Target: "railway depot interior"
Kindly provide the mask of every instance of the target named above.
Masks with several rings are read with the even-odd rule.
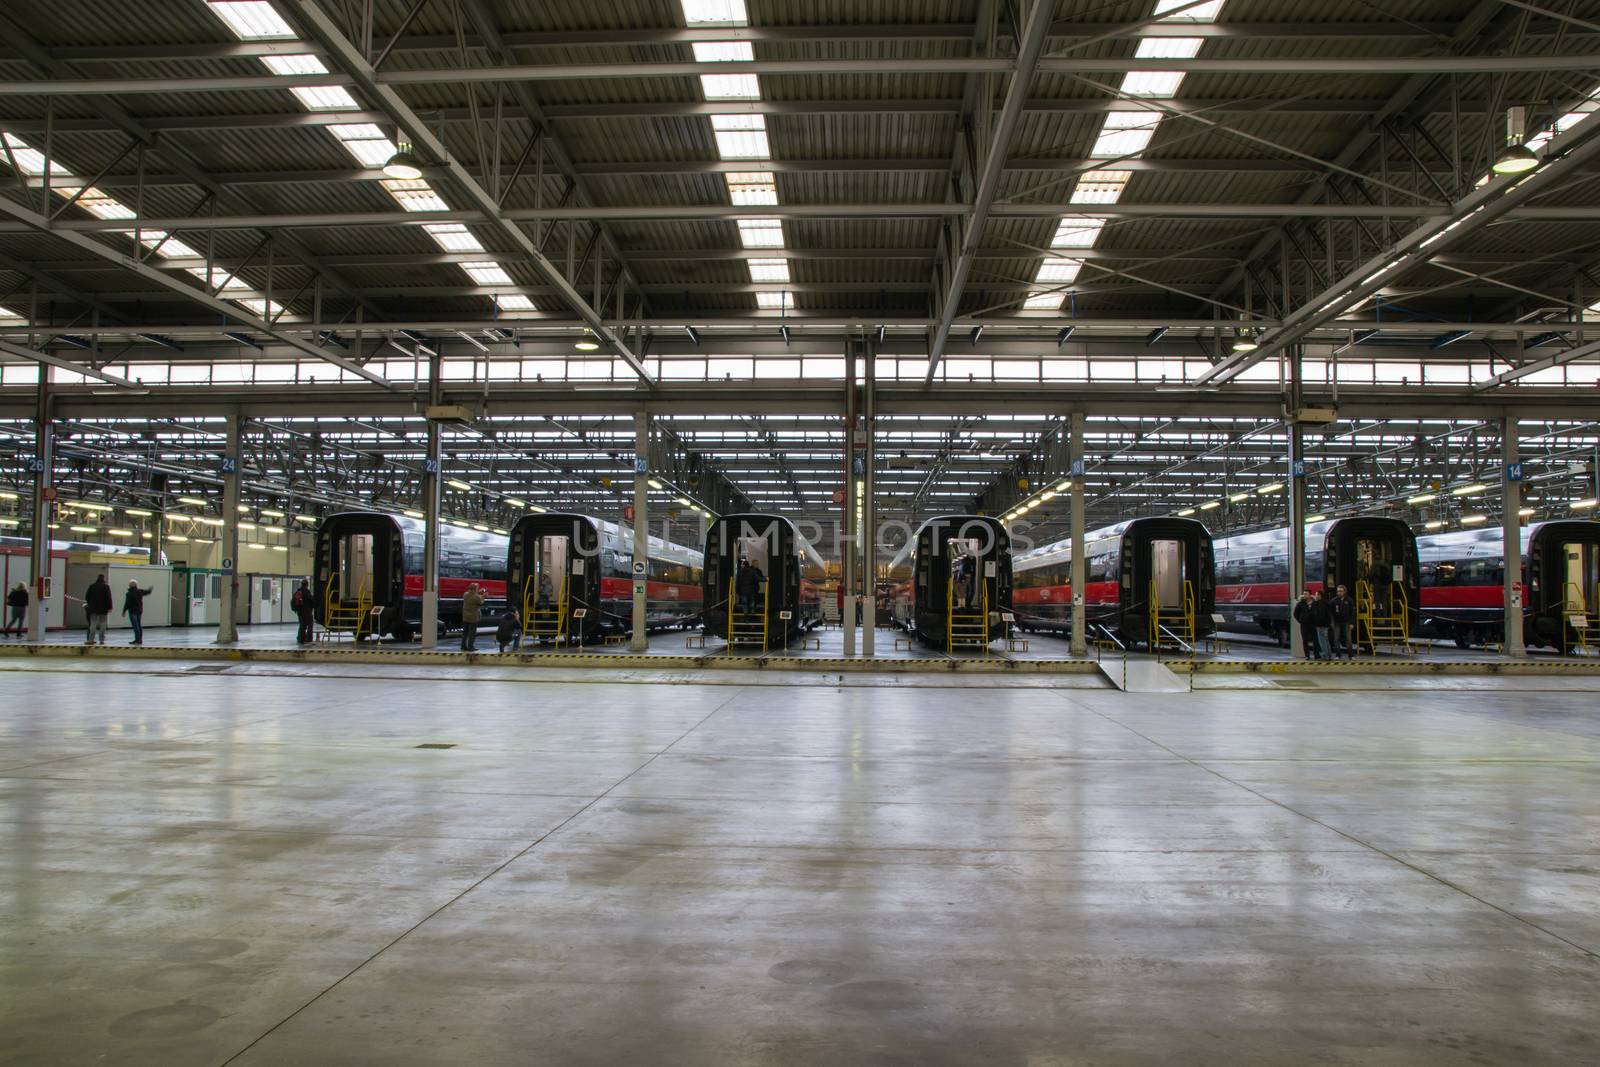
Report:
[[[13,0],[0,14],[0,709],[0,1063],[1455,1063],[1588,1063],[1600,1038],[1600,721],[1600,5],[1552,0],[1152,0],[822,4],[813,0],[630,0],[588,5],[445,0]]]

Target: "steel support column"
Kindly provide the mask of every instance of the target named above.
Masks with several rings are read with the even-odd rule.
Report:
[[[241,441],[241,416],[235,412],[226,416],[226,446],[222,466],[223,496],[223,524],[220,548],[220,567],[224,573],[217,644],[231,644],[238,640],[236,610],[239,592],[239,545],[238,510],[240,491]]]
[[[862,558],[861,594],[864,598],[862,613],[861,642],[862,656],[870,658],[875,655],[876,602],[877,580],[877,522],[875,504],[875,341],[863,341],[862,408],[859,421],[857,454],[861,457],[860,496],[857,512]]]
[[[842,536],[839,540],[841,567],[841,624],[844,656],[849,657],[856,655],[856,578],[858,553],[856,523],[857,510],[858,470],[854,453],[854,443],[857,426],[857,403],[856,380],[858,344],[852,341],[846,343],[845,361],[844,476],[844,498],[842,502]]]
[[[1289,556],[1288,568],[1289,651],[1291,657],[1304,654],[1300,624],[1294,615],[1294,609],[1306,585],[1305,562],[1305,494],[1303,430],[1297,421],[1290,421],[1286,427],[1288,446],[1287,462],[1289,490],[1286,494]]]
[[[35,421],[35,439],[30,558],[32,593],[28,607],[27,621],[28,639],[33,642],[43,641],[47,620],[46,589],[50,573],[50,537],[49,524],[54,505],[46,497],[53,484],[53,427],[51,419],[50,367],[40,366]]]
[[[637,411],[634,416],[635,438],[635,453],[633,541],[632,632],[630,647],[635,653],[648,651],[647,617],[649,548],[648,543],[648,471],[650,418],[647,412]]]
[[[427,449],[421,483],[424,530],[424,568],[423,581],[421,647],[428,649],[436,648],[438,643],[439,575],[440,560],[439,543],[442,482],[442,432],[438,422],[430,419],[427,425]],[[436,352],[429,359],[429,387],[430,405],[440,404],[442,395],[441,370],[442,356]],[[516,600],[508,589],[508,605]]]
[[[1516,418],[1508,417],[1502,420],[1502,527],[1504,564],[1503,573],[1503,602],[1505,606],[1503,647],[1506,655],[1520,658],[1526,652],[1523,627],[1524,595],[1522,576],[1520,478],[1513,479],[1514,468],[1520,469],[1518,430],[1519,424]]]
[[[1069,468],[1071,479],[1071,510],[1070,525],[1071,547],[1070,575],[1071,591],[1071,622],[1070,655],[1087,656],[1087,646],[1085,598],[1087,574],[1085,537],[1086,532],[1084,434],[1086,418],[1082,412],[1073,412],[1070,419]]]

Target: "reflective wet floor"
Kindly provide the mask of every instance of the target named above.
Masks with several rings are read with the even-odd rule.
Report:
[[[1554,693],[1510,677],[1472,691],[1347,691],[1217,690],[1163,697],[996,681],[978,689],[584,683],[194,672],[71,669],[0,673],[0,1062],[26,1064],[532,1063],[1252,1064],[1575,1063],[1600,1059],[1600,722],[1587,678]]]

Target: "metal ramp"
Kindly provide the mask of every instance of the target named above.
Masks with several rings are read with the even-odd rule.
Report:
[[[1118,659],[1097,661],[1100,671],[1121,691],[1133,693],[1188,693],[1191,687],[1188,681],[1182,678],[1156,659],[1123,657]]]

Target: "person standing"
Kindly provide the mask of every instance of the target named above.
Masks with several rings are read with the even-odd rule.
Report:
[[[747,560],[741,560],[736,576],[735,586],[740,614],[757,614],[757,605],[760,595],[761,572]]]
[[[967,610],[973,610],[976,590],[976,559],[970,552],[962,556],[959,563],[960,589]]]
[[[152,594],[152,590],[139,587],[137,580],[130,580],[124,599],[122,612],[129,620],[134,633],[133,645],[143,645],[143,631],[142,618],[144,598]]]
[[[1310,590],[1304,590],[1293,611],[1293,618],[1300,626],[1302,649],[1302,658],[1313,660],[1318,658],[1318,645],[1312,620],[1312,594]]]
[[[541,610],[549,610],[555,597],[554,583],[548,571],[541,570],[538,580],[537,593],[537,607]]]
[[[463,633],[461,647],[463,652],[475,652],[477,632],[481,617],[481,612],[484,599],[478,583],[471,583],[463,597],[462,606]]]
[[[103,646],[106,642],[106,637],[108,617],[113,609],[113,595],[104,574],[98,576],[86,591],[84,601],[88,624],[86,644],[94,644],[98,633],[98,643]]]
[[[1329,604],[1334,657],[1338,658],[1342,654],[1347,659],[1354,659],[1353,629],[1355,618],[1355,606],[1345,585],[1340,584]]]
[[[291,598],[291,608],[298,619],[297,644],[304,645],[313,642],[314,618],[314,603],[308,580],[303,579]]]
[[[0,633],[10,633],[14,630],[18,638],[26,634],[26,612],[31,599],[25,584],[19,581],[7,595],[8,621]]]
[[[1331,611],[1323,590],[1317,589],[1311,604],[1310,619],[1315,632],[1317,646],[1320,658],[1326,660],[1331,658],[1330,641]]]

